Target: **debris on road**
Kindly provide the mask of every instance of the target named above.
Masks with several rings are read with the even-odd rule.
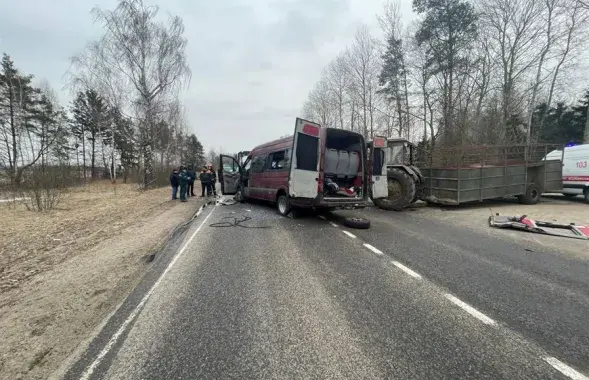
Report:
[[[252,220],[252,218],[248,216],[235,217],[231,216],[227,216],[222,218],[223,221],[213,223],[208,226],[213,227],[236,227],[251,228],[262,229],[271,228],[271,226],[262,226],[244,225],[245,222]]]
[[[370,226],[370,220],[362,218],[354,217],[348,217],[343,220],[344,227],[345,226],[350,228],[361,229],[368,229]]]
[[[216,201],[216,205],[233,205],[237,203],[237,202],[233,196],[219,196]]]
[[[585,240],[589,240],[589,226],[579,226],[572,223],[566,224],[534,220],[527,217],[527,215],[517,216],[502,216],[497,214],[489,216],[489,225],[493,227],[517,229],[525,231],[555,236],[565,237]]]

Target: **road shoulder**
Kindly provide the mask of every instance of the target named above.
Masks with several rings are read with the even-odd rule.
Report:
[[[94,246],[75,255],[30,278],[18,286],[0,294],[0,334],[3,338],[0,343],[0,377],[14,379],[45,379],[92,331],[137,285],[150,266],[145,257],[160,247],[174,229],[192,216],[205,201],[195,198],[186,203],[166,202],[123,228],[118,233]],[[96,225],[98,229],[107,226]]]

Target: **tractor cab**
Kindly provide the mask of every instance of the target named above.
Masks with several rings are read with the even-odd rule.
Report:
[[[392,139],[388,139],[387,144],[387,165],[401,165],[412,166],[414,165],[415,153],[416,146],[408,140],[401,138],[394,138]]]

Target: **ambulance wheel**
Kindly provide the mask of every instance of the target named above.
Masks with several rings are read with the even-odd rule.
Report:
[[[345,226],[350,228],[359,229],[368,229],[370,226],[370,220],[369,220],[362,218],[352,217],[348,217],[343,220],[344,227]]]
[[[539,186],[535,184],[528,184],[526,188],[526,193],[522,195],[518,196],[518,201],[522,204],[529,205],[533,205],[538,203],[541,197],[542,192]]]

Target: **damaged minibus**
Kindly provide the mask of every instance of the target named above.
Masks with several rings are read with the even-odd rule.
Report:
[[[346,207],[361,208],[366,207],[373,184],[369,184],[366,159],[367,145],[362,135],[352,131],[323,127],[313,122],[297,118],[293,135],[263,144],[252,149],[243,161],[228,155],[221,155],[218,175],[223,194],[234,195],[236,200],[241,201],[252,199],[275,203],[280,214],[285,216],[294,208],[334,209]]]

